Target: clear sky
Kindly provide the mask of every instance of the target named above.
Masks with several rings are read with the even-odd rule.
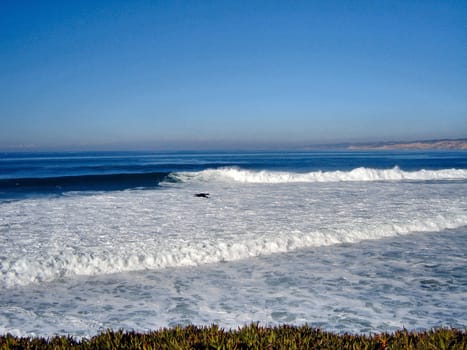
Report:
[[[413,1],[315,1],[311,0],[159,1],[48,1],[0,0],[0,150],[143,149],[191,149],[214,148],[298,147],[320,143],[467,137],[467,0]]]

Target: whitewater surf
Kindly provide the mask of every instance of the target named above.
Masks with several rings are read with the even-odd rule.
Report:
[[[462,167],[464,154],[374,154],[319,154],[269,154],[130,156],[119,159],[119,171],[129,174],[143,167],[148,173],[125,175],[99,173],[101,161],[108,172],[112,158],[71,158],[69,175],[57,173],[54,159],[37,160],[35,185],[19,194],[6,189],[0,206],[0,331],[23,335],[64,333],[88,337],[105,328],[145,330],[179,324],[210,324],[214,322],[226,327],[234,327],[256,321],[266,324],[291,323],[310,323],[330,330],[360,332],[387,331],[399,328],[428,328],[442,325],[463,326],[467,317],[465,304],[467,233],[467,170]],[[73,186],[72,190],[49,188],[57,179]],[[22,159],[15,158],[5,168],[25,169]],[[105,179],[116,182],[118,189],[106,187]],[[16,171],[17,179],[34,178],[27,174]],[[398,162],[404,166],[378,167]],[[208,194],[209,198],[198,198],[195,194]],[[9,181],[15,181],[12,169]],[[88,174],[90,163],[94,174]],[[88,180],[80,187],[81,179]]]

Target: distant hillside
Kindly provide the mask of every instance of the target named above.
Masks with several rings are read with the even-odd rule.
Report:
[[[467,150],[467,139],[457,139],[455,140],[427,140],[423,141],[403,142],[372,143],[364,144],[348,145],[346,149],[353,150]]]

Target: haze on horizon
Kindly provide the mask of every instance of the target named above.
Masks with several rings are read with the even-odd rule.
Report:
[[[13,1],[0,1],[0,151],[36,150],[209,149],[302,147],[309,144],[467,137],[467,1],[436,1],[161,1]]]

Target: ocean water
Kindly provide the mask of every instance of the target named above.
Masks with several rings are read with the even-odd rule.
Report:
[[[367,333],[401,329],[426,329],[443,326],[467,327],[467,152],[448,152],[325,152],[293,153],[88,153],[4,154],[0,156],[0,334],[91,336],[109,328],[144,331],[177,325],[208,325],[215,323],[227,329],[255,322],[265,325],[306,324],[338,332]],[[196,193],[209,193],[209,198],[195,197]]]

